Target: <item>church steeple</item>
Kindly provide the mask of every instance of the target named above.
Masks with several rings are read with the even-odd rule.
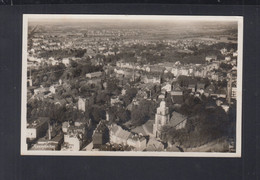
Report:
[[[166,107],[166,103],[163,99],[163,101],[161,101],[160,105],[157,109],[157,111],[155,115],[155,122],[153,126],[153,135],[156,137],[160,137],[161,133],[161,128],[165,125],[169,123],[170,116],[169,115],[169,109],[170,108]]]

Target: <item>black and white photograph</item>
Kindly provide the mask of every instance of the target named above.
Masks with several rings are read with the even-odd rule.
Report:
[[[242,84],[243,16],[197,16],[157,15],[115,15],[29,14],[23,14],[22,100],[21,131],[21,155],[116,156],[214,157],[241,157],[242,111]]]

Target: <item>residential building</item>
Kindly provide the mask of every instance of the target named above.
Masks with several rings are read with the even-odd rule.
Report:
[[[62,62],[67,68],[69,66],[70,62],[71,61],[67,58],[63,58],[62,61]]]
[[[131,146],[135,148],[134,150],[139,151],[143,151],[146,147],[146,139],[142,136],[135,134],[136,135],[132,134],[131,134],[127,140],[127,145]]]
[[[48,129],[48,124],[50,120],[50,118],[46,117],[39,117],[39,118],[32,122],[27,125],[26,134],[26,138],[30,139],[31,140],[32,140],[42,137],[46,134],[46,132]]]
[[[94,131],[92,138],[93,142],[93,148],[99,148],[103,145],[109,141],[109,134],[108,129],[104,121],[100,121],[98,125],[97,124],[97,128]]]
[[[100,78],[103,74],[103,72],[99,71],[97,72],[88,73],[87,72],[86,77],[91,79],[96,78]]]
[[[143,82],[146,83],[157,83],[161,84],[161,76],[151,75],[145,75],[143,79]]]
[[[205,59],[208,63],[209,62],[216,61],[217,60],[217,56],[215,55],[208,55],[210,56],[206,56]]]
[[[131,134],[130,132],[123,129],[119,126],[115,124],[112,124],[109,129],[110,143],[120,144],[125,145],[127,145],[127,140]]]
[[[46,151],[53,151],[60,150],[61,144],[63,143],[64,137],[63,139],[63,135],[64,134],[60,133],[59,134],[52,138],[50,138],[44,137],[39,139],[36,144],[34,144],[30,150],[34,150],[35,151],[39,150]]]
[[[164,151],[164,145],[162,144],[163,143],[154,138],[150,138],[147,144],[146,152],[147,151]]]
[[[83,98],[79,97],[78,104],[78,109],[84,112],[85,112],[87,106],[91,106],[94,102],[94,99],[92,95],[91,97],[89,97]]]
[[[197,83],[197,84],[196,92],[200,92],[198,93],[202,94],[204,93],[205,86],[205,83]]]

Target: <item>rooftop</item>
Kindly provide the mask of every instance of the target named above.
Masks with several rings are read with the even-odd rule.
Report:
[[[36,128],[44,124],[45,123],[46,123],[51,119],[48,117],[39,117],[39,118],[32,122],[26,127],[29,128]]]
[[[170,120],[170,124],[174,127],[181,123],[182,122],[187,119],[187,117],[179,113],[174,111],[172,114],[172,116]]]
[[[144,135],[145,136],[152,134],[153,134],[153,128],[154,120],[148,120],[146,123],[131,130],[131,131],[135,133]]]

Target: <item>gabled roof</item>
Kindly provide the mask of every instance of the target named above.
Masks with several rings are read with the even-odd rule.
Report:
[[[195,88],[196,85],[194,84],[190,84],[189,83],[188,88]]]
[[[187,118],[187,117],[179,113],[174,111],[172,114],[172,116],[170,120],[170,124],[174,127],[181,123],[182,122],[188,119]]]
[[[172,89],[172,91],[182,91],[182,88],[178,85],[174,85]]]
[[[216,92],[215,91],[215,86],[212,84],[210,84],[207,88],[206,86],[205,92],[212,93]]]
[[[131,130],[133,132],[139,134],[143,134],[141,135],[145,136],[153,134],[153,128],[154,120],[148,120],[146,123]]]
[[[127,140],[128,138],[131,134],[131,133],[127,131],[122,129],[121,127],[116,133],[116,136],[122,139],[123,139]]]
[[[119,126],[117,125],[113,125],[110,130],[111,131],[112,131],[115,136],[122,139],[127,140],[128,138],[131,134],[132,133],[123,129]]]
[[[149,138],[151,139],[148,141],[146,150],[149,151],[162,151],[164,149],[164,145],[160,142],[157,140],[153,138]]]

